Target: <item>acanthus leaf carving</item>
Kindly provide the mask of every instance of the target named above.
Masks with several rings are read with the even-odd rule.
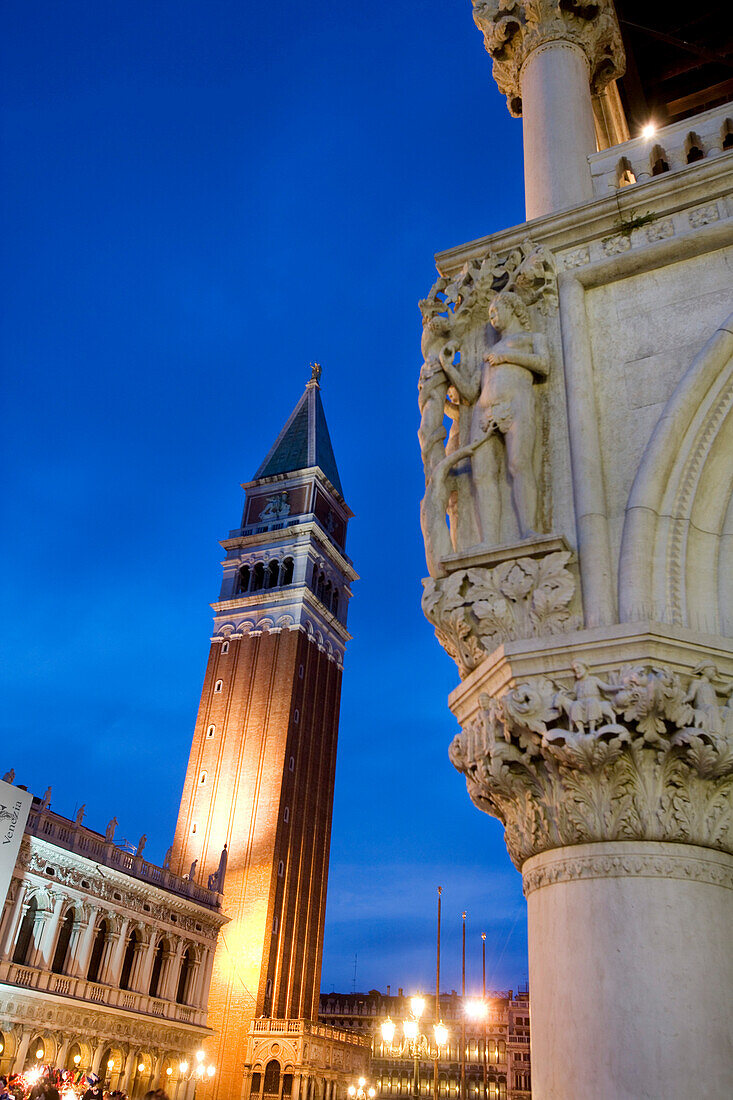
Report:
[[[616,15],[611,0],[472,0],[474,21],[483,35],[485,47],[493,61],[493,76],[500,90],[506,97],[509,111],[514,117],[522,117],[521,69],[529,54],[537,48],[553,41],[569,41],[583,50],[589,65],[591,90],[597,94],[609,83],[624,74],[625,54]]]
[[[466,776],[468,792],[477,807],[497,817],[505,824],[508,850],[518,867],[531,856],[552,848],[591,842],[639,839],[687,843],[733,852],[733,705],[720,705],[712,682],[718,673],[709,664],[684,687],[678,674],[665,667],[628,665],[601,678],[577,660],[573,666],[574,685],[559,684],[543,676],[515,684],[499,697],[479,696],[479,712],[453,741],[449,753],[453,765]]]
[[[517,557],[501,563],[493,568],[482,566],[457,570],[444,578],[431,578],[424,581],[423,611],[435,628],[437,638],[457,663],[462,677],[468,674],[489,653],[506,641],[562,632],[575,627],[576,621],[570,609],[576,588],[575,578],[568,568],[571,555],[569,551],[556,551],[540,557]]]

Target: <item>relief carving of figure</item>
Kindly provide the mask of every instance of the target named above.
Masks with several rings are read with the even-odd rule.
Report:
[[[613,693],[618,688],[589,673],[587,666],[583,662],[577,661],[571,665],[575,680],[575,699],[562,692],[558,697],[558,705],[568,716],[572,725],[580,732],[584,732],[586,725],[591,732],[595,732],[596,726],[604,717],[612,724],[617,718],[611,703],[604,699],[601,692]]]
[[[534,463],[537,417],[534,382],[547,377],[549,370],[549,357],[544,334],[530,332],[529,313],[520,296],[510,292],[502,292],[494,298],[489,308],[490,322],[499,335],[499,340],[485,356],[479,395],[473,410],[472,440],[487,440],[472,459],[474,489],[478,515],[484,541],[488,541],[487,534],[499,526],[499,495],[496,490],[499,473],[496,436],[501,436],[506,454],[506,462],[521,538],[533,537],[537,526],[538,494]]]
[[[709,662],[700,662],[692,672],[699,678],[691,681],[685,700],[693,705],[693,720],[694,726],[718,734],[722,733],[723,727],[721,714],[713,681],[717,678],[718,674],[717,666]]]
[[[260,520],[267,520],[281,518],[290,514],[290,506],[288,502],[288,494],[286,490],[269,496],[266,503],[260,512],[259,517]]]
[[[455,492],[456,478],[451,476],[451,471],[463,460],[475,451],[481,441],[474,441],[466,446],[455,450],[444,456],[434,468],[427,481],[425,495],[421,503],[420,516],[428,570],[431,576],[443,575],[442,559],[452,553],[454,549],[446,517],[450,497]]]
[[[527,240],[502,259],[490,251],[482,258],[470,259],[451,280],[441,275],[420,307],[423,316],[422,363],[419,381],[420,426],[418,431],[428,493],[437,467],[443,471],[440,492],[432,485],[432,496],[444,498],[446,485],[451,485],[446,504],[451,551],[458,553],[480,545],[489,546],[534,537],[540,525],[536,464],[540,417],[534,384],[548,377],[550,364],[547,337],[530,322],[529,305],[545,315],[556,300],[555,264],[551,253]],[[432,577],[444,575],[432,547],[428,547],[433,559]],[[442,465],[446,456],[454,455],[461,454],[447,469]],[[441,523],[440,537],[431,541],[447,545]]]

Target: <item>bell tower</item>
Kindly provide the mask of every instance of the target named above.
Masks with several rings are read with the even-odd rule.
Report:
[[[221,594],[214,605],[214,629],[172,851],[172,868],[205,883],[213,875],[223,876],[219,854],[227,847],[223,910],[229,918],[216,952],[209,1004],[209,1023],[216,1032],[209,1053],[217,1067],[214,1096],[234,1100],[259,1090],[247,1051],[248,1034],[255,1019],[317,1021],[341,684],[350,584],[357,576],[345,552],[346,531],[351,512],[345,502],[320,396],[320,366],[315,364],[304,392],[251,482],[243,485],[246,496],[241,524],[222,543],[225,553]]]

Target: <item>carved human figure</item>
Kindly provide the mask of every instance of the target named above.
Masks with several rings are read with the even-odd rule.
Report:
[[[147,840],[146,834],[143,834],[140,838],[136,850],[136,856],[141,857],[144,850]]]
[[[15,772],[14,768],[12,768],[3,775],[3,781],[12,784],[15,778]]]
[[[420,514],[428,571],[431,577],[446,575],[441,563],[443,558],[452,553],[453,545],[446,517],[449,499],[455,488],[455,478],[451,477],[451,470],[460,462],[474,452],[481,441],[473,441],[466,446],[453,451],[442,459],[434,468],[427,481],[425,495],[421,503]]]
[[[46,790],[43,797],[42,802],[42,809],[48,809],[50,805],[52,792],[52,788],[50,785]]]
[[[75,823],[78,825],[82,825],[85,814],[85,804],[82,804],[77,811],[75,817]]]
[[[105,840],[109,843],[113,842],[115,832],[118,822],[115,816],[108,823],[105,834]]]
[[[704,729],[712,733],[722,733],[723,727],[721,712],[713,682],[718,677],[718,670],[714,664],[707,662],[701,662],[693,669],[693,675],[699,677],[692,680],[685,697],[685,701],[691,703],[693,707],[693,722],[695,727]]]
[[[425,319],[423,328],[422,349],[424,359],[418,382],[418,401],[421,417],[418,433],[426,479],[442,456],[445,436],[444,416],[448,381],[440,361],[440,348],[448,339],[450,328],[448,320],[442,317],[433,316]]]
[[[171,861],[172,853],[172,845],[166,851],[162,865],[163,869],[169,870]]]
[[[266,520],[278,518],[286,516],[290,513],[290,508],[287,491],[283,491],[269,496],[265,505],[260,512],[259,517],[260,520]]]
[[[474,454],[472,461],[474,491],[483,540],[488,542],[488,533],[499,528],[497,481],[498,467],[495,436],[502,437],[506,454],[506,463],[521,538],[533,537],[537,526],[538,492],[534,466],[535,444],[538,426],[534,385],[536,379],[545,379],[549,372],[549,357],[544,334],[529,332],[530,322],[527,307],[519,296],[510,292],[500,292],[489,306],[489,320],[500,338],[485,356],[478,397],[473,410],[471,437],[486,442]]]
[[[602,695],[601,691],[612,692],[618,689],[614,686],[589,673],[587,666],[583,662],[577,661],[571,665],[575,680],[574,691],[575,697],[566,703],[561,699],[561,704],[568,714],[570,721],[580,733],[588,726],[590,732],[595,732],[596,726],[605,716],[611,723],[615,722],[616,716],[612,706]]]
[[[198,859],[197,859],[192,862],[187,877],[189,881],[194,881],[197,867]]]

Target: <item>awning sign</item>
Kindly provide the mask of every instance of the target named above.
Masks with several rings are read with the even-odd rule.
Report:
[[[6,782],[0,780],[0,912],[6,899],[33,798],[31,793]]]

